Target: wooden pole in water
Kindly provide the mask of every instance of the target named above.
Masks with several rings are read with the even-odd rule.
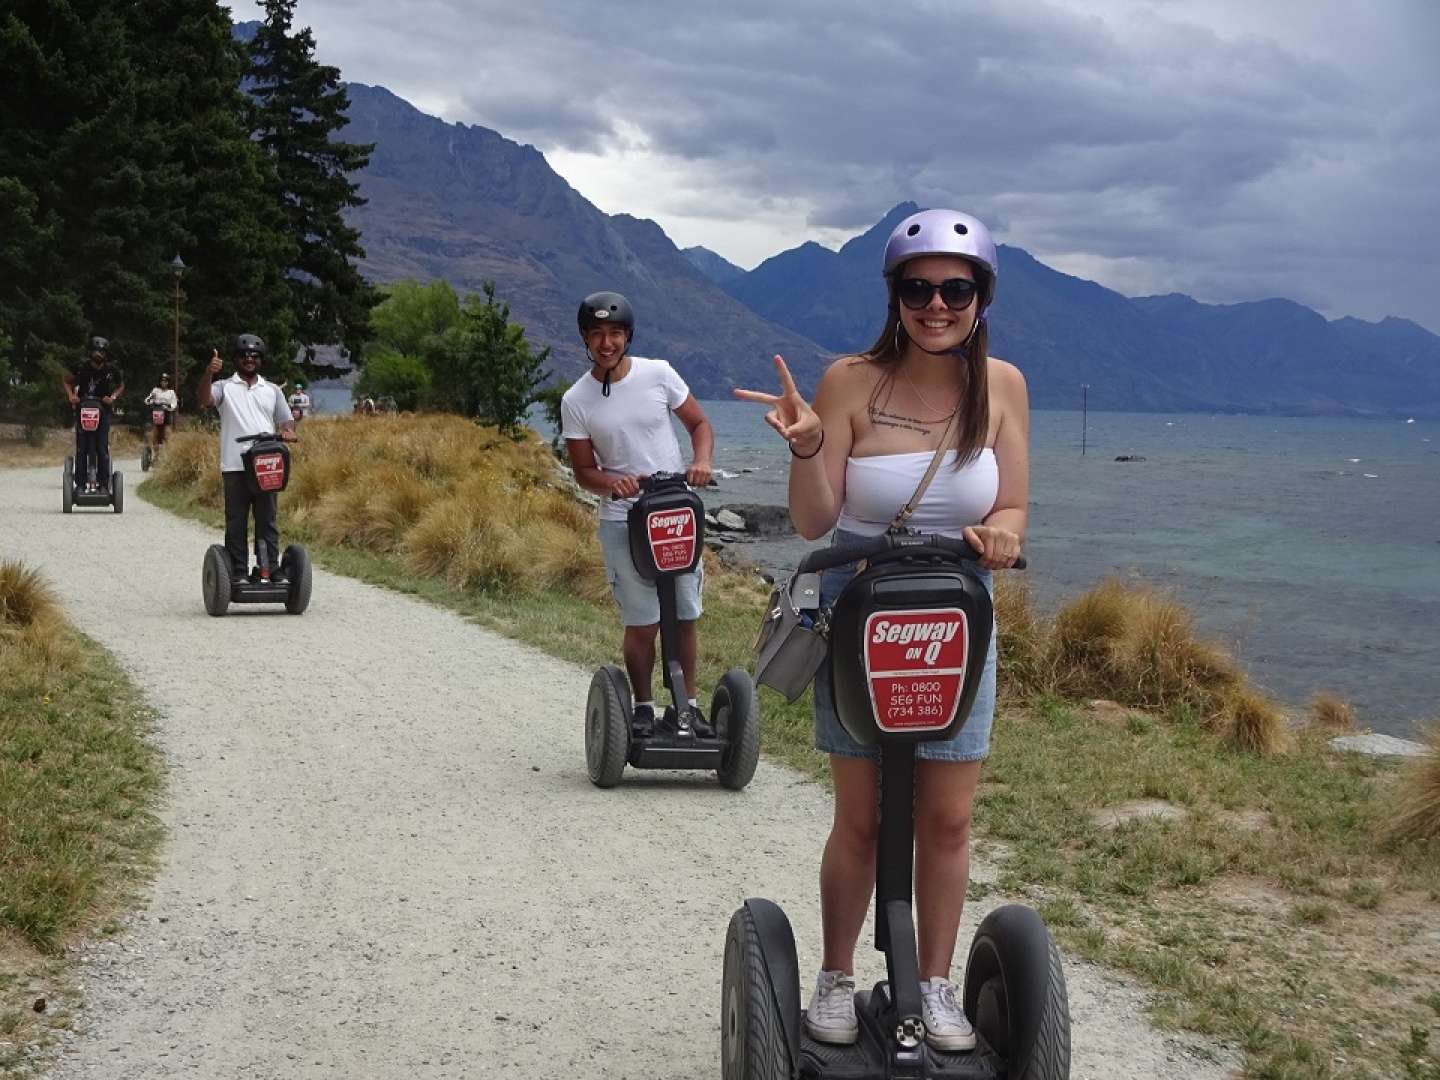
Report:
[[[1088,384],[1082,384],[1082,456],[1085,456],[1088,430]]]

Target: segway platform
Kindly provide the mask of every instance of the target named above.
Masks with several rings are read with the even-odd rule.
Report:
[[[799,1077],[803,1080],[864,1080],[886,1076],[887,1061],[882,1048],[889,1033],[881,1029],[881,1016],[870,1006],[874,995],[883,995],[888,1001],[888,986],[882,982],[870,993],[856,992],[856,1016],[862,1027],[862,1037],[849,1046],[827,1044],[816,1041],[802,1028],[801,1037]],[[1002,1080],[1006,1076],[1003,1064],[983,1040],[978,1040],[976,1049],[954,1053],[945,1053],[923,1043],[914,1052],[920,1076],[934,1080]]]
[[[630,553],[638,574],[657,587],[660,610],[660,653],[662,681],[672,703],[649,733],[635,730],[633,699],[625,671],[609,664],[596,671],[587,700],[585,726],[587,770],[593,783],[604,789],[618,784],[626,764],[639,769],[714,770],[722,785],[737,790],[745,787],[753,776],[759,757],[759,716],[753,682],[745,668],[733,668],[722,677],[712,696],[708,720],[714,736],[701,735],[678,722],[687,700],[679,653],[676,578],[695,571],[703,557],[703,504],[681,475],[660,473],[644,480],[641,495],[628,513]]]

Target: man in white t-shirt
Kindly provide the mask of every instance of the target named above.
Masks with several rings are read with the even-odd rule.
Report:
[[[235,339],[233,353],[237,372],[229,379],[212,382],[223,366],[217,349],[203,370],[198,390],[198,402],[202,408],[214,405],[220,413],[220,452],[226,524],[225,543],[236,579],[247,575],[246,541],[251,510],[255,517],[255,548],[258,564],[267,561],[271,568],[270,580],[277,584],[285,581],[279,566],[279,540],[276,522],[277,496],[275,492],[251,493],[244,474],[243,446],[234,440],[241,436],[278,433],[281,440],[294,441],[295,425],[281,388],[258,374],[265,351],[264,341],[254,334],[241,334]],[[260,559],[259,545],[266,542],[270,555],[268,560]],[[260,578],[258,566],[251,580]]]
[[[592,367],[562,396],[562,434],[578,483],[600,496],[599,533],[609,581],[624,624],[623,655],[635,702],[636,734],[649,735],[655,722],[652,686],[660,614],[657,590],[635,570],[629,549],[627,515],[643,479],[656,472],[685,473],[691,486],[702,487],[710,483],[714,430],[683,380],[666,361],[628,355],[634,331],[634,313],[625,297],[613,292],[599,292],[584,298],[577,321]],[[677,578],[680,660],[689,705],[675,721],[678,729],[705,736],[712,732],[698,705],[695,678],[703,571]],[[685,427],[692,443],[692,463],[686,469],[670,418],[672,411]]]

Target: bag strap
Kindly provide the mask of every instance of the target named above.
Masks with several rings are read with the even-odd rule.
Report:
[[[939,443],[926,471],[908,502],[902,507],[888,527],[892,530],[901,528],[914,513],[928,488],[947,450],[949,438],[958,414],[958,409],[950,417]]]

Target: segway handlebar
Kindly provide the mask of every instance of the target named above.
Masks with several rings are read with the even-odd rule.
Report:
[[[965,540],[933,534],[899,533],[886,533],[865,541],[817,550],[807,555],[797,567],[797,573],[815,572],[873,557],[889,551],[908,549],[926,549],[945,553],[957,558],[973,561],[980,559],[980,554]],[[1027,564],[1023,555],[1014,564],[1013,569],[1025,569]]]
[[[653,487],[664,483],[678,481],[688,482],[685,473],[658,472],[638,478],[642,495]],[[609,501],[624,501],[625,497],[616,496],[612,491],[607,497]]]
[[[277,432],[270,432],[236,437],[234,441],[241,444],[248,443],[252,443],[264,439],[280,439],[283,437]]]

